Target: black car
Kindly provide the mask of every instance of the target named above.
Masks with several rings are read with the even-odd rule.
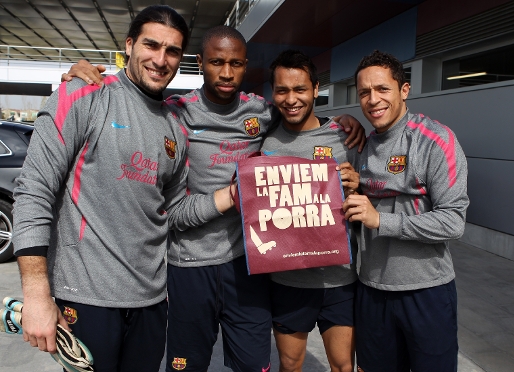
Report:
[[[34,127],[27,123],[22,123],[6,121],[0,121],[0,262],[3,262],[11,258],[13,254],[12,239],[12,208],[13,200],[12,195],[13,191],[16,186],[15,179],[19,175],[26,156],[29,143]]]

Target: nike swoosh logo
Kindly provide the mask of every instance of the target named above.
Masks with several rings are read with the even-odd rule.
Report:
[[[113,121],[111,124],[113,128],[121,129],[125,128],[129,128],[129,126],[126,126],[118,124],[117,123]]]
[[[274,154],[276,151],[266,151],[262,150],[263,153],[267,156]]]
[[[201,133],[205,131],[206,131],[206,129],[203,129],[199,130],[193,130],[193,133],[196,135]]]

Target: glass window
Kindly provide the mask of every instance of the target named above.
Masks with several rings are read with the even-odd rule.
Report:
[[[348,85],[347,88],[347,104],[353,104],[358,103],[357,96],[357,92],[356,85],[354,84],[352,85]]]
[[[404,69],[406,80],[406,82],[410,84],[411,82],[411,69],[412,71],[411,67],[405,67]]]
[[[0,156],[6,155],[10,155],[11,153],[10,149],[1,141],[0,142]]]
[[[318,96],[315,100],[315,106],[319,106],[326,105],[328,104],[329,96],[329,89],[325,89],[318,92]]]
[[[514,45],[496,49],[489,51],[450,60],[443,62],[442,87],[443,90],[484,84],[505,81],[514,79]]]

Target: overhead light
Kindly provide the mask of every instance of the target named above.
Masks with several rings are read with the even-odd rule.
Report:
[[[447,80],[453,80],[465,78],[474,77],[480,76],[487,75],[487,72],[478,72],[480,73],[475,73],[463,75],[453,76],[447,78]]]

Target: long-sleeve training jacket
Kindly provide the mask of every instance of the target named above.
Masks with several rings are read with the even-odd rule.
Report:
[[[408,111],[399,121],[384,133],[372,132],[359,160],[360,186],[380,215],[380,225],[378,229],[361,228],[359,246],[360,269],[359,278],[364,284],[382,290],[398,291],[432,287],[450,282],[455,275],[448,245],[449,240],[458,238],[464,233],[465,215],[469,202],[467,194],[467,165],[464,153],[453,132],[447,127],[421,114],[412,114]]]
[[[252,153],[260,150],[262,139],[272,126],[278,122],[279,114],[277,110],[260,96],[240,92],[238,97],[228,105],[215,104],[206,98],[202,87],[184,96],[176,96],[167,100],[170,109],[178,116],[186,131],[189,143],[188,160],[189,171],[187,184],[190,195],[170,216],[170,247],[168,253],[168,264],[184,267],[215,265],[228,262],[244,254],[244,249],[241,216],[234,208],[221,215],[217,210],[213,198],[214,191],[229,185],[236,168],[236,162],[247,157]]]
[[[142,93],[122,71],[116,75],[105,78],[103,87],[89,86],[79,79],[61,85],[52,95],[38,117],[26,160],[14,192],[14,246],[16,251],[31,247],[48,246],[47,262],[53,297],[103,307],[144,307],[160,302],[166,297],[166,270],[165,259],[168,230],[168,211],[185,192],[186,167],[186,139],[181,129],[162,100],[155,100]]]

